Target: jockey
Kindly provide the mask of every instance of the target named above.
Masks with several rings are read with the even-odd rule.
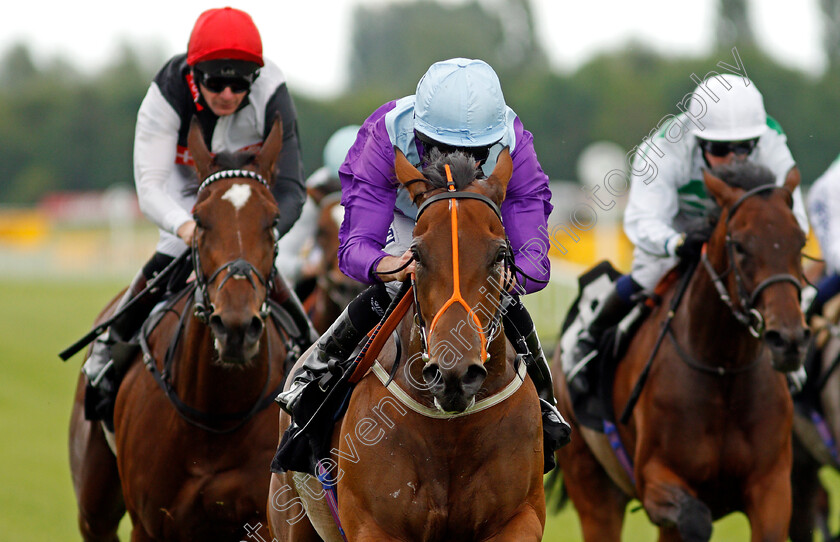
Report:
[[[366,120],[340,169],[345,217],[340,230],[339,263],[342,271],[351,278],[372,285],[355,299],[317,343],[317,353],[308,357],[302,369],[296,374],[291,388],[276,399],[287,412],[294,412],[305,384],[318,381],[322,386],[333,363],[343,368],[360,341],[378,322],[404,279],[414,270],[414,264],[394,273],[385,273],[400,268],[412,260],[410,248],[417,210],[406,191],[398,188],[394,180],[395,146],[414,164],[421,164],[428,150],[435,147],[444,152],[463,151],[480,163],[485,175],[491,173],[501,150],[509,146],[514,170],[500,211],[515,255],[515,263],[523,272],[515,277],[521,292],[530,293],[542,289],[545,283],[528,279],[548,280],[549,269],[546,221],[552,209],[548,179],[537,160],[532,137],[512,109],[506,106],[497,74],[482,60],[457,58],[434,63],[419,82],[415,94],[384,104]],[[507,302],[504,327],[518,352],[525,354],[529,372],[541,399],[546,446],[555,449],[567,441],[569,428],[556,410],[550,372],[532,320],[515,291]]]
[[[820,314],[826,302],[840,292],[840,226],[840,209],[834,210],[838,205],[837,197],[840,192],[840,157],[838,157],[820,177],[813,183],[808,196],[808,211],[813,223],[814,232],[820,245],[825,263],[825,274],[816,285],[816,292],[812,292],[813,298],[810,303],[805,299],[806,313],[807,318],[815,314]]]
[[[591,323],[581,331],[575,347],[563,365],[571,386],[582,393],[590,389],[584,369],[587,363],[597,355],[597,346],[604,331],[620,322],[634,305],[634,294],[643,290],[651,291],[663,275],[681,259],[697,258],[711,231],[709,222],[703,218],[716,204],[706,193],[701,171],[741,160],[750,160],[772,170],[780,187],[795,164],[780,125],[766,114],[762,94],[748,78],[730,74],[717,75],[704,80],[693,92],[688,110],[673,117],[654,135],[643,142],[636,154],[631,169],[629,198],[624,217],[625,232],[635,246],[631,273],[618,279],[613,290],[598,307]],[[808,221],[799,188],[793,193],[793,211],[803,231],[808,232]]]
[[[312,173],[305,181],[307,196],[300,217],[288,233],[278,243],[277,269],[292,284],[296,285],[301,281],[311,278],[320,268],[320,261],[323,255],[313,242],[318,224],[319,205],[324,197],[341,191],[339,176],[339,169],[346,156],[347,152],[355,141],[359,125],[348,125],[339,129],[330,136],[323,149],[323,165]]]
[[[248,13],[227,7],[203,12],[197,20],[190,36],[187,53],[177,55],[168,61],[156,75],[139,109],[134,142],[134,173],[140,208],[160,229],[160,238],[155,253],[135,277],[117,306],[117,311],[143,290],[148,281],[191,246],[196,225],[191,214],[199,184],[187,148],[187,137],[193,116],[200,121],[208,148],[213,152],[249,150],[259,147],[267,136],[278,113],[282,119],[284,144],[277,161],[272,191],[280,209],[279,236],[286,234],[300,214],[305,195],[295,109],[283,74],[276,65],[263,58],[260,34]],[[130,340],[166,289],[158,288],[143,297],[94,342],[91,355],[82,368],[89,380],[86,395],[86,413],[89,419],[104,419],[110,422],[116,390],[115,377],[110,347],[114,342]],[[304,350],[317,338],[299,302],[283,280],[276,280],[271,296],[289,312],[305,335],[301,340]]]

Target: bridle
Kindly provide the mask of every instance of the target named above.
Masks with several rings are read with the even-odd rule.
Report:
[[[163,369],[159,370],[147,340],[152,330],[162,319],[153,323],[153,319],[147,320],[140,335],[140,343],[144,358],[144,363],[154,379],[170,401],[181,418],[191,425],[215,434],[228,434],[236,431],[245,425],[258,413],[272,404],[276,396],[282,389],[282,380],[274,390],[270,390],[271,370],[267,372],[263,387],[257,399],[247,411],[221,414],[201,411],[188,405],[179,397],[172,384],[170,378],[175,358],[175,347],[178,343],[187,313],[186,308],[179,317],[178,330],[173,336],[163,362]],[[195,278],[194,313],[202,323],[207,324],[210,315],[215,309],[209,299],[207,288],[223,271],[227,273],[216,290],[220,290],[230,278],[246,278],[256,291],[255,277],[266,289],[266,295],[261,306],[260,317],[264,320],[269,314],[267,300],[276,272],[277,240],[279,236],[274,230],[274,255],[272,259],[272,269],[268,277],[264,278],[252,264],[241,258],[235,259],[221,266],[207,278],[203,274],[195,235],[191,244],[191,253]],[[211,184],[221,179],[238,178],[245,178],[258,181],[268,189],[268,183],[258,174],[250,170],[222,170],[207,177],[200,185],[197,194]],[[230,427],[219,429],[210,424],[221,421],[234,423]],[[271,341],[267,340],[267,359],[271,359]],[[178,298],[171,302],[173,306]]]
[[[230,278],[248,279],[254,290],[258,289],[254,277],[265,288],[266,294],[260,307],[260,317],[264,320],[268,314],[267,296],[273,286],[277,267],[272,263],[272,267],[268,277],[263,277],[259,271],[249,262],[242,258],[237,258],[222,265],[212,273],[209,277],[205,277],[201,264],[197,242],[197,236],[193,236],[191,249],[196,285],[194,311],[197,318],[206,324],[215,308],[210,299],[208,292],[208,286],[223,272],[227,272],[217,288],[218,292]],[[260,183],[268,189],[269,185],[262,176],[253,171],[238,169],[217,172],[207,177],[199,186],[197,194],[215,182],[223,179],[242,178],[254,180]],[[278,233],[275,228],[274,233],[274,252],[271,262],[276,262]]]
[[[481,324],[477,314],[466,302],[462,296],[460,289],[459,253],[458,232],[458,206],[454,200],[465,199],[477,200],[487,205],[494,213],[501,223],[502,219],[499,207],[489,198],[481,194],[456,190],[449,165],[444,164],[447,177],[447,191],[429,197],[418,209],[416,220],[419,221],[421,215],[430,205],[439,201],[449,201],[452,247],[452,262],[453,292],[450,297],[436,313],[427,332],[424,320],[421,313],[414,273],[411,277],[415,308],[415,324],[418,328],[421,342],[421,358],[425,364],[431,359],[428,346],[428,337],[433,331],[445,311],[454,305],[461,305],[472,318],[481,339],[480,358],[483,364],[490,358],[487,351],[488,337],[493,338],[499,331],[501,315],[501,303],[495,312],[486,330]]]
[[[736,264],[734,246],[735,244],[728,231],[729,223],[740,206],[747,198],[760,193],[771,191],[781,187],[771,184],[766,184],[752,189],[744,193],[729,209],[725,225],[726,229],[725,241],[729,263],[728,267],[721,275],[716,272],[708,258],[705,244],[702,251],[701,260],[712,280],[721,300],[729,307],[733,315],[739,322],[747,327],[749,331],[755,338],[759,338],[763,335],[765,323],[762,315],[754,306],[761,293],[770,286],[777,283],[792,283],[800,295],[802,287],[800,280],[788,273],[783,273],[772,275],[758,284],[751,293],[747,291],[741,271]],[[733,303],[723,280],[730,272],[734,275],[738,298],[738,307]]]

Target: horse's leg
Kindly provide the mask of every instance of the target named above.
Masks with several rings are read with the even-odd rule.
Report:
[[[87,421],[84,417],[84,404],[85,376],[80,374],[70,421],[69,450],[71,471],[78,508],[78,524],[84,542],[115,542],[119,540],[117,533],[120,521],[125,513],[125,506],[115,457],[108,445],[100,423]]]
[[[615,541],[620,540],[625,508],[630,499],[613,483],[609,476],[588,448],[577,427],[571,442],[557,452],[558,466],[563,470],[563,483],[578,513],[584,540],[592,542]]]
[[[655,461],[651,461],[641,469],[642,475],[639,480],[644,480],[641,497],[643,505],[653,523],[660,526],[660,541],[705,542],[711,539],[712,527],[712,518],[710,509],[692,494],[683,480],[669,469]]]
[[[523,510],[516,515],[495,535],[486,539],[486,542],[538,542],[542,539],[544,528],[543,522],[541,522],[537,513],[531,506],[526,506]]]
[[[278,542],[323,542],[315,530],[305,513],[302,501],[295,491],[289,475],[272,473],[271,477],[267,510],[268,526],[271,536]]]
[[[827,520],[818,513],[818,502],[824,492],[818,477],[819,464],[802,445],[797,438],[794,438],[794,459],[791,477],[793,502],[789,536],[792,542],[812,542],[813,538],[812,531],[817,522],[818,517],[823,521]],[[823,537],[827,540],[831,540],[830,536],[826,538],[824,532]]]
[[[788,470],[780,466],[762,478],[747,484],[745,490],[745,512],[749,519],[752,533],[751,542],[783,542],[787,539],[792,505],[790,479]]]

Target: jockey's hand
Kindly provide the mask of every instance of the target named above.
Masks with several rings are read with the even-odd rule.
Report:
[[[517,281],[515,276],[511,269],[506,269],[505,276],[502,283],[502,288],[506,283],[508,287],[507,286],[506,292],[513,292],[517,285]]]
[[[187,245],[187,246],[191,246],[196,227],[196,222],[193,220],[188,220],[179,227],[176,233]]]
[[[384,282],[398,281],[403,282],[415,269],[415,262],[412,261],[406,268],[394,273],[386,273],[400,268],[406,264],[412,257],[412,250],[408,250],[399,256],[386,256],[381,259],[377,265],[376,270],[378,277]]]

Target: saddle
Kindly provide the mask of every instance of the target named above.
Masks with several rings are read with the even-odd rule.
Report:
[[[335,366],[325,377],[328,383],[318,379],[312,381],[302,390],[302,394],[292,418],[293,422],[283,435],[271,465],[271,471],[277,473],[291,471],[317,475],[318,464],[330,455],[330,442],[333,426],[345,413],[354,387],[369,370],[384,345],[413,303],[413,297],[409,290],[410,282],[406,281],[385,312],[384,317],[363,343],[341,367]],[[397,337],[397,361],[401,356],[401,347]],[[310,349],[308,355],[317,355],[314,349]],[[394,365],[395,370],[398,365],[398,360]]]
[[[640,295],[634,308],[616,325],[607,329],[599,339],[597,356],[589,361],[585,369],[590,388],[585,391],[570,386],[568,391],[577,420],[586,427],[601,433],[605,432],[604,422],[616,423],[613,406],[612,395],[615,371],[618,363],[623,357],[636,331],[646,318],[651,309],[660,302],[661,296],[680,276],[678,268],[674,268],[662,279],[653,292]],[[622,275],[607,261],[602,261],[579,277],[579,294],[572,304],[561,331],[561,342],[563,353],[572,352],[579,333],[592,319],[585,316],[595,314],[599,305],[615,287],[614,283]],[[573,368],[564,360],[563,368],[568,377]]]

